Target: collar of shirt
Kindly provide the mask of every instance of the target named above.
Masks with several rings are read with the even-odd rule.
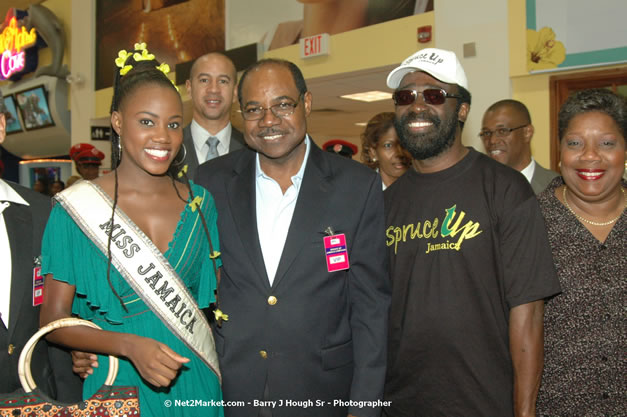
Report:
[[[0,201],[7,201],[7,202],[29,206],[29,203],[25,200],[11,187],[4,181],[0,179]]]
[[[0,179],[0,276],[3,278],[0,282],[0,319],[8,330],[9,324],[10,303],[11,283],[11,279],[4,279],[4,277],[11,277],[12,273],[12,269],[11,250],[3,212],[11,203],[29,206],[29,203],[22,198],[17,192],[4,181]]]
[[[305,138],[306,149],[303,161],[299,170],[295,175],[291,177],[292,183],[298,192],[302,181],[304,174],[306,164],[310,150],[310,141],[308,133]],[[275,180],[265,174],[262,169],[260,165],[259,155],[257,152],[256,159],[256,178],[258,182],[261,178],[273,181]]]
[[[521,172],[525,177],[530,184],[535,170],[535,168],[536,163],[532,156],[530,164],[528,166],[521,171]]]
[[[194,145],[196,151],[196,155],[203,155],[203,149],[209,136],[215,136],[218,138],[219,142],[217,150],[219,155],[222,156],[229,152],[232,130],[232,126],[230,122],[220,131],[216,134],[212,135],[193,119],[190,128]]]
[[[273,179],[265,174],[261,168],[258,154],[256,158],[256,204],[257,232],[266,270],[270,285],[273,284],[285,244],[298,197],[310,149],[309,137],[305,137],[306,149],[303,161],[297,173],[291,177],[292,185],[283,193],[278,183]]]

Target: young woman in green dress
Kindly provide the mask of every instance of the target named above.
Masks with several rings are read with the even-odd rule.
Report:
[[[66,317],[77,316],[98,324],[103,331],[81,326],[59,329],[50,334],[49,340],[75,350],[97,353],[99,365],[85,381],[84,396],[89,397],[103,384],[107,371],[106,355],[115,355],[121,360],[115,385],[138,386],[141,416],[178,416],[188,415],[223,416],[219,377],[200,359],[166,326],[129,285],[111,262],[111,248],[103,252],[89,239],[60,204],[55,204],[45,232],[42,253],[42,271],[46,276],[40,324]],[[210,254],[219,251],[216,224],[216,211],[212,197],[205,189],[187,181],[183,171],[184,182],[177,181],[184,153],[182,148],[183,132],[183,105],[178,91],[143,45],[136,44],[136,51],[120,55],[111,112],[113,165],[114,171],[91,182],[109,197],[115,209],[121,210],[152,242],[174,269],[201,309],[207,307],[214,301],[218,259],[210,259]],[[204,406],[197,412],[176,404],[176,400],[204,400]]]

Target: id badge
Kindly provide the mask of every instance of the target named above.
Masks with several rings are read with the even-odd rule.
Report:
[[[43,302],[43,296],[44,278],[41,274],[41,266],[33,267],[33,306],[40,306]]]
[[[328,272],[332,272],[349,269],[349,261],[347,251],[345,234],[335,234],[337,235],[326,236],[323,238]]]

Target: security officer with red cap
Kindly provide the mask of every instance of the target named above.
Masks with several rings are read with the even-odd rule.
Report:
[[[74,144],[70,149],[69,156],[76,164],[76,170],[83,179],[92,180],[99,176],[99,169],[101,162],[105,157],[104,153],[99,150],[92,145],[85,143]]]

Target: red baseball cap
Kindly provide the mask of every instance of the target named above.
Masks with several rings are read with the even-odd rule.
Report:
[[[92,145],[87,143],[79,143],[72,146],[69,151],[69,155],[72,160],[76,160],[76,156],[81,153],[88,150],[94,149],[96,148]]]
[[[92,146],[91,149],[86,149],[76,154],[74,160],[78,163],[84,164],[88,164],[101,165],[101,162],[105,157],[104,153],[100,151],[96,148]]]

